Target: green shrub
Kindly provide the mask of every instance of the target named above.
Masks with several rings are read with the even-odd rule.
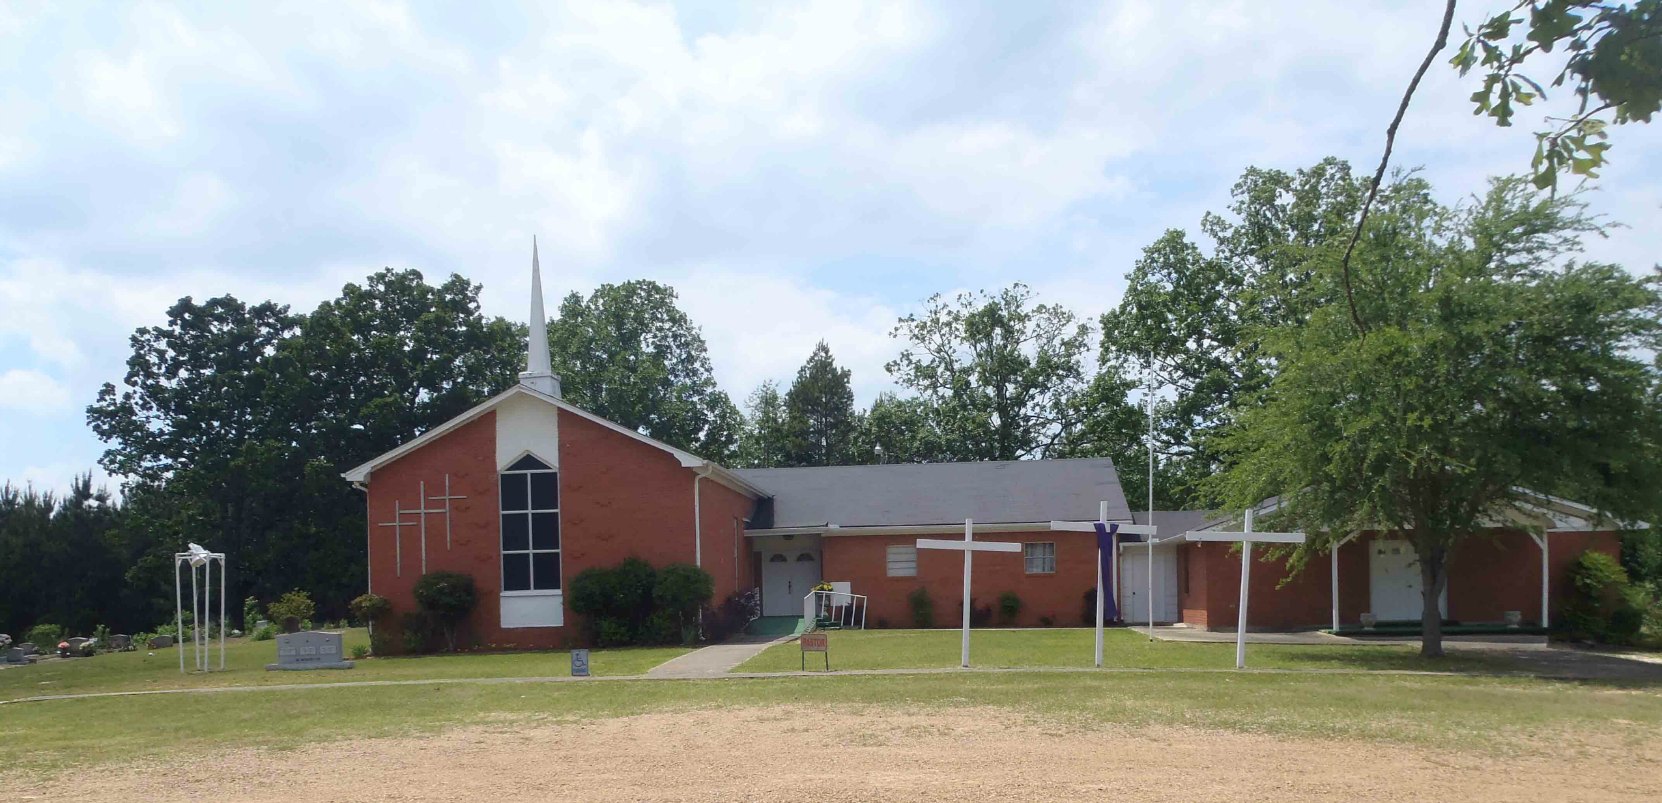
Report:
[[[366,593],[357,597],[348,605],[354,617],[366,625],[379,620],[391,610],[391,601],[382,596],[371,593]]]
[[[434,628],[431,618],[424,611],[405,612],[400,618],[400,630],[402,637],[404,652],[412,654],[418,654],[430,651],[433,642]]]
[[[998,598],[998,611],[1001,622],[1007,625],[1013,624],[1021,612],[1023,604],[1019,596],[1014,591],[1005,591]]]
[[[626,646],[634,643],[635,633],[626,620],[607,617],[603,617],[597,620],[596,629],[596,642],[600,647]]]
[[[29,629],[22,641],[33,643],[42,651],[50,651],[56,648],[59,642],[63,640],[64,629],[58,625],[46,623],[40,623]]]
[[[352,647],[351,652],[352,659],[361,660],[369,656],[370,652],[370,646],[362,644],[357,644]]]
[[[907,600],[911,612],[913,625],[917,628],[932,628],[934,624],[934,612],[933,601],[926,588],[920,586],[908,595]]]
[[[455,651],[455,637],[457,628],[471,613],[477,602],[477,591],[471,575],[447,571],[437,571],[425,574],[414,585],[413,594],[419,607],[442,629],[449,651]]]
[[[583,617],[586,639],[609,647],[630,642],[606,641],[618,638],[620,633],[629,632],[631,638],[646,631],[647,620],[654,611],[653,595],[656,583],[657,572],[641,558],[631,557],[614,567],[598,567],[585,570],[571,580],[567,589],[567,601],[573,612]],[[604,633],[606,620],[613,622],[610,629]]]
[[[270,621],[280,624],[291,617],[298,621],[310,620],[315,615],[315,604],[306,592],[298,590],[293,590],[284,594],[266,608]]]
[[[1587,550],[1571,565],[1568,574],[1568,597],[1560,620],[1566,633],[1574,638],[1617,644],[1630,644],[1640,635],[1649,601],[1642,588],[1632,586],[1625,571],[1616,559],[1601,552]]]
[[[653,591],[653,600],[656,606],[653,618],[665,617],[673,627],[670,643],[678,636],[681,644],[691,644],[696,638],[699,613],[714,595],[713,579],[709,573],[698,567],[685,564],[672,564],[658,572]]]
[[[259,604],[257,598],[250,596],[244,599],[243,608],[243,620],[242,625],[244,630],[253,630],[260,618],[259,609]]]
[[[280,631],[278,626],[274,624],[269,623],[263,627],[257,628],[249,633],[249,638],[253,641],[265,641],[274,639]]]

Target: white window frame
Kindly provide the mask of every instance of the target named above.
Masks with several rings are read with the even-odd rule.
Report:
[[[917,577],[917,550],[915,546],[909,545],[889,545],[886,549],[886,563],[885,568],[887,577]],[[910,571],[896,571],[897,552],[899,556],[898,562],[902,564],[909,564]],[[909,558],[904,556],[909,552]]]
[[[536,549],[531,518],[533,514],[552,513],[555,517],[558,544],[563,545],[564,536],[559,506],[563,496],[557,469],[540,469],[503,470],[499,472],[499,485],[502,477],[512,475],[555,474],[556,507],[548,509],[533,508],[529,476],[526,481],[526,510],[504,510],[500,508],[501,491],[498,492],[499,564],[499,587],[501,596],[551,596],[562,595],[564,587],[563,576],[565,566],[560,546],[553,549]],[[507,514],[525,515],[527,519],[527,548],[522,550],[508,550],[504,548],[502,525],[503,517]],[[559,568],[558,588],[537,588],[533,554],[554,554]],[[527,572],[531,588],[511,591],[506,589],[506,555],[527,555]],[[530,456],[546,465],[547,461],[530,453],[515,459],[516,463],[525,456]]]
[[[1055,542],[1036,541],[1023,543],[1024,573],[1030,575],[1054,575],[1056,570]],[[1034,561],[1038,561],[1039,569],[1034,568]]]

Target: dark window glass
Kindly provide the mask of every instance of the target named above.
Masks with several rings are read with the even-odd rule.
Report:
[[[554,550],[559,548],[559,521],[557,513],[532,513],[532,549],[541,550]]]
[[[553,468],[538,459],[528,454],[522,457],[509,466],[508,470],[513,471],[546,470]]]
[[[528,475],[530,479],[531,499],[531,509],[538,510],[552,510],[558,508],[557,491],[557,474],[549,472]]]
[[[527,485],[527,475],[521,474],[504,474],[500,476],[501,492],[501,500],[500,511],[522,511],[527,509],[528,498]]]
[[[805,553],[800,553],[796,559],[797,562],[814,562],[815,558],[812,554],[804,552]]]
[[[529,548],[528,515],[523,513],[503,513],[502,518],[502,550],[507,551],[522,551]]]
[[[559,590],[561,586],[560,581],[559,553],[547,552],[545,553],[531,553],[531,559],[536,590]]]
[[[783,555],[779,554],[775,554],[770,557],[769,562],[788,562],[788,559]]]
[[[531,590],[530,579],[530,556],[524,553],[504,554],[503,559],[503,591],[522,591]]]

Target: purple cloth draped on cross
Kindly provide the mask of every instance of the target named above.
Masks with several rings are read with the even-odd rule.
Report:
[[[1094,526],[1097,534],[1097,543],[1101,564],[1103,582],[1105,587],[1102,600],[1105,622],[1118,622],[1121,618],[1114,592],[1115,586],[1115,558],[1118,552],[1117,545],[1121,542],[1142,542],[1143,538],[1133,534],[1119,535],[1119,523],[1095,522]]]

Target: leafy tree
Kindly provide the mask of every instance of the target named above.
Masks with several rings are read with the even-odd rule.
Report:
[[[586,298],[574,292],[560,304],[560,318],[549,323],[550,352],[555,371],[561,375],[563,393],[575,403],[595,413],[661,441],[718,461],[731,459],[742,419],[729,397],[717,388],[704,339],[699,330],[676,304],[676,291],[655,281],[637,280],[601,286]]]
[[[857,427],[849,369],[838,367],[826,343],[821,340],[800,369],[784,399],[785,419],[785,450],[783,466],[818,466],[843,465],[855,462],[854,450]]]
[[[785,465],[786,457],[785,406],[783,398],[774,382],[770,380],[765,382],[748,396],[743,429],[739,439],[735,464],[739,467],[773,467]]]
[[[995,295],[964,293],[949,301],[938,295],[929,298],[925,312],[904,316],[890,334],[906,343],[899,357],[886,367],[899,383],[917,393],[925,401],[950,457],[963,460],[1008,460],[1043,456],[1078,419],[1073,400],[1085,384],[1080,359],[1088,344],[1089,326],[1077,322],[1073,313],[1060,306],[1032,303],[1032,292],[1019,282]]]
[[[1510,126],[1517,106],[1529,106],[1549,94],[1542,84],[1522,71],[1545,62],[1558,70],[1549,83],[1553,88],[1567,86],[1576,99],[1575,113],[1565,118],[1546,117],[1547,129],[1536,132],[1537,146],[1532,162],[1534,186],[1555,189],[1559,174],[1567,169],[1573,175],[1593,177],[1606,161],[1608,126],[1650,121],[1662,106],[1662,0],[1619,3],[1600,0],[1521,0],[1472,28],[1450,63],[1464,76],[1478,67],[1483,86],[1471,96],[1477,114],[1489,115],[1499,126]]]
[[[441,627],[445,636],[448,651],[456,651],[456,631],[471,613],[477,602],[478,596],[473,577],[467,574],[449,571],[434,571],[422,575],[411,590],[421,611]]]
[[[1313,281],[1312,266],[1337,251],[1361,200],[1364,188],[1343,161],[1330,158],[1297,172],[1248,168],[1234,186],[1227,214],[1207,213],[1199,226],[1211,248],[1204,250],[1180,230],[1169,230],[1146,248],[1128,276],[1128,287],[1118,306],[1101,317],[1101,375],[1084,402],[1085,424],[1064,442],[1069,455],[1103,454],[1115,457],[1124,479],[1146,481],[1146,459],[1126,459],[1143,437],[1144,413],[1126,408],[1122,397],[1143,382],[1150,358],[1159,399],[1155,438],[1159,461],[1157,503],[1183,507],[1209,507],[1201,481],[1221,468],[1221,459],[1207,436],[1232,421],[1239,406],[1274,375],[1275,364],[1265,356],[1256,335],[1266,326],[1301,324],[1314,308],[1334,300],[1334,288]]]
[[[1438,598],[1446,585],[1448,556],[1459,543],[1481,532],[1489,521],[1511,519],[1530,501],[1519,488],[1575,498],[1623,520],[1653,514],[1662,504],[1662,409],[1654,404],[1659,371],[1633,355],[1662,343],[1660,277],[1638,280],[1616,266],[1572,261],[1582,235],[1599,231],[1574,200],[1537,196],[1519,179],[1497,180],[1486,196],[1454,210],[1433,203],[1423,182],[1409,179],[1388,193],[1398,199],[1373,218],[1357,252],[1361,313],[1373,323],[1365,335],[1353,326],[1344,303],[1327,303],[1301,323],[1271,325],[1261,338],[1267,355],[1279,365],[1274,378],[1241,411],[1222,441],[1229,462],[1216,487],[1226,503],[1237,508],[1279,493],[1287,525],[1303,527],[1313,538],[1294,556],[1299,560],[1356,530],[1400,531],[1415,546],[1424,594],[1422,655],[1442,655]],[[1336,260],[1317,258],[1312,264],[1314,285],[1336,288],[1344,281]]]
[[[858,463],[911,463],[940,462],[950,459],[943,439],[933,420],[927,402],[917,397],[902,397],[890,391],[879,394],[869,409],[859,419],[855,450]]]
[[[112,535],[122,511],[106,491],[93,488],[89,473],[73,479],[69,493],[63,497],[9,484],[0,485],[0,564],[0,631],[19,633],[33,623],[50,621],[67,627],[75,633],[86,634],[101,623],[125,628],[135,624],[121,605],[122,556]]]

